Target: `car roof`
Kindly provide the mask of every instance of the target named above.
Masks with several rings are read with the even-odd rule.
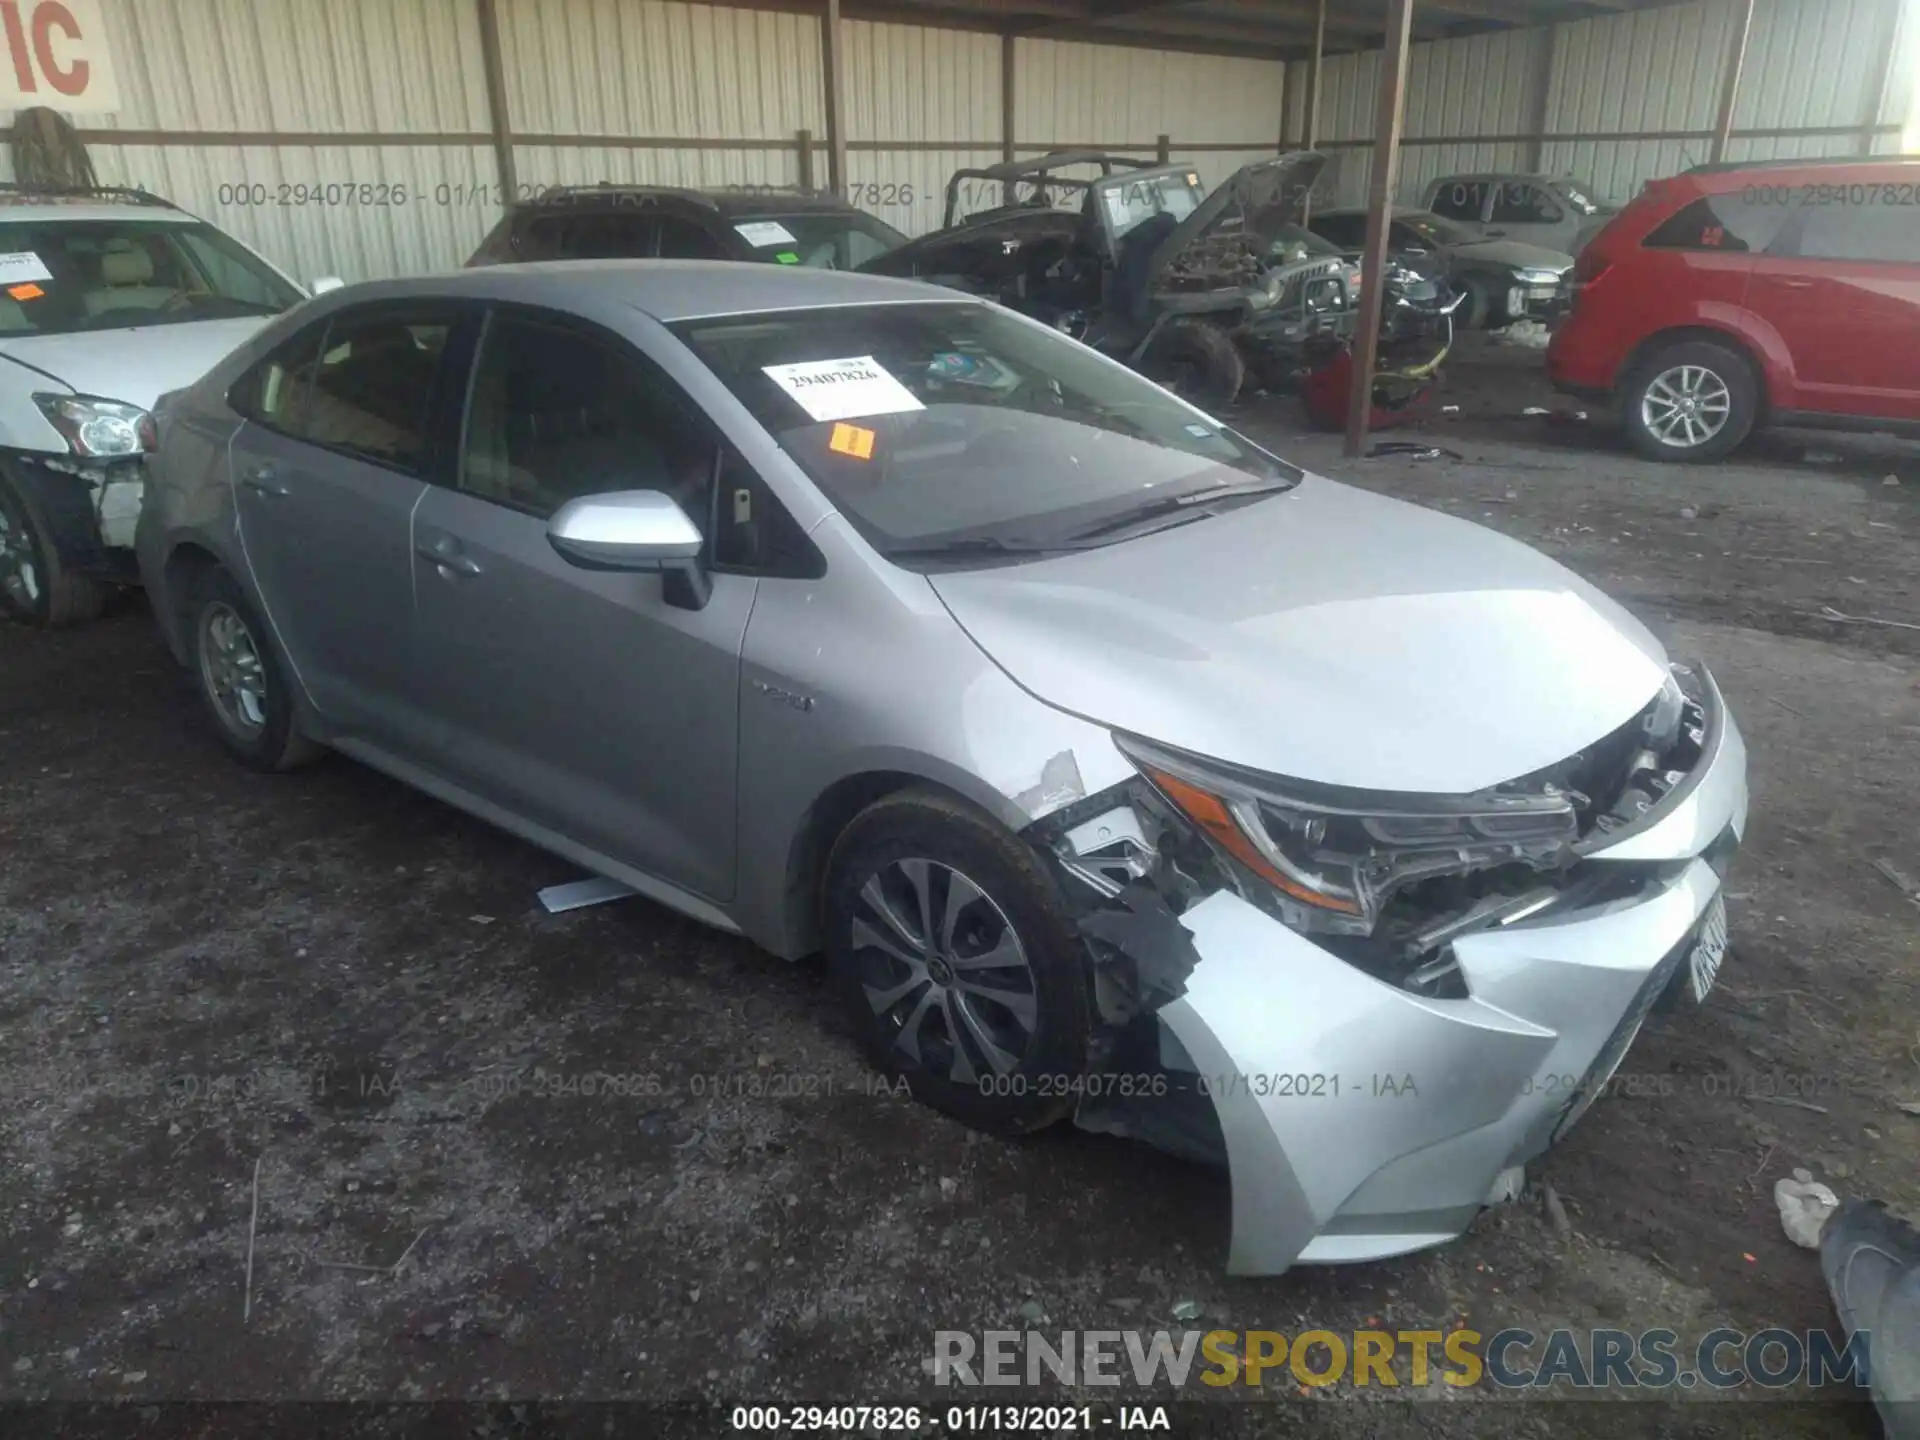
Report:
[[[833,193],[790,188],[748,186],[737,188],[718,187],[709,189],[645,185],[602,184],[585,186],[556,187],[522,202],[518,208],[525,211],[589,206],[598,203],[618,205],[672,201],[710,210],[725,218],[776,213],[820,212],[825,213],[858,213],[855,207]]]
[[[1920,156],[1878,155],[1856,155],[1831,157],[1780,158],[1695,165],[1681,174],[1704,177],[1722,175],[1744,177],[1766,172],[1788,172],[1837,168],[1869,168],[1920,171]]]
[[[197,216],[170,208],[149,207],[133,204],[109,204],[66,202],[48,203],[29,203],[0,199],[0,224],[44,224],[51,221],[66,222],[140,221],[147,223],[186,225],[202,223]]]
[[[850,272],[739,261],[613,259],[552,261],[464,269],[444,274],[352,284],[326,294],[330,306],[390,299],[445,297],[521,301],[588,315],[614,308],[631,308],[664,323],[721,316],[887,303],[982,303],[969,296],[934,284]]]

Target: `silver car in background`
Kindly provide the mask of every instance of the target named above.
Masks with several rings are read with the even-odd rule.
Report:
[[[1231,1167],[1234,1272],[1391,1255],[1454,1237],[1595,1099],[1655,1004],[1709,988],[1726,944],[1721,881],[1746,819],[1745,750],[1710,674],[1669,657],[1621,608],[1545,557],[1474,525],[1306,474],[1110,360],[996,305],[912,282],[721,263],[591,262],[488,269],[335,291],[274,324],[166,408],[137,543],[157,617],[229,750],[267,771],[337,749],[672,907],[792,958],[821,951],[875,1062],[936,1108],[991,1131],[1021,1132],[1065,1118]]]

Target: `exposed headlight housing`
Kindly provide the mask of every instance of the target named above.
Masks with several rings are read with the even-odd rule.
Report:
[[[138,455],[156,447],[156,430],[152,416],[145,409],[119,401],[94,396],[35,393],[31,398],[77,456],[92,458],[115,458]]]
[[[1387,900],[1402,886],[1431,876],[1460,873],[1518,862],[1545,871],[1574,863],[1578,824],[1573,799],[1550,783],[1525,792],[1497,788],[1468,796],[1379,794],[1278,779],[1204,761],[1127,736],[1115,741],[1160,794],[1222,854],[1272,891],[1271,898],[1288,923],[1301,930],[1351,935],[1371,935]]]

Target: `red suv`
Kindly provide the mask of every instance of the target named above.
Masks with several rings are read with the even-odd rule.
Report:
[[[1561,391],[1617,403],[1636,449],[1659,460],[1702,461],[1723,457],[1761,423],[1871,430],[1920,430],[1920,159],[1886,158],[1707,165],[1650,185],[1581,252],[1574,271],[1574,308],[1547,351],[1549,376]]]

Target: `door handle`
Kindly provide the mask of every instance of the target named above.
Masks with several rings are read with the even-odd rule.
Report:
[[[1813,288],[1815,282],[1810,279],[1790,277],[1774,277],[1774,283],[1783,288],[1794,290],[1808,290]]]
[[[271,465],[262,465],[242,476],[242,483],[246,488],[264,496],[273,497],[284,497],[290,494],[288,487],[278,479],[276,470]]]
[[[481,565],[461,553],[453,543],[446,539],[432,542],[422,541],[416,545],[416,553],[430,561],[449,578],[456,576],[472,577],[481,574]]]

